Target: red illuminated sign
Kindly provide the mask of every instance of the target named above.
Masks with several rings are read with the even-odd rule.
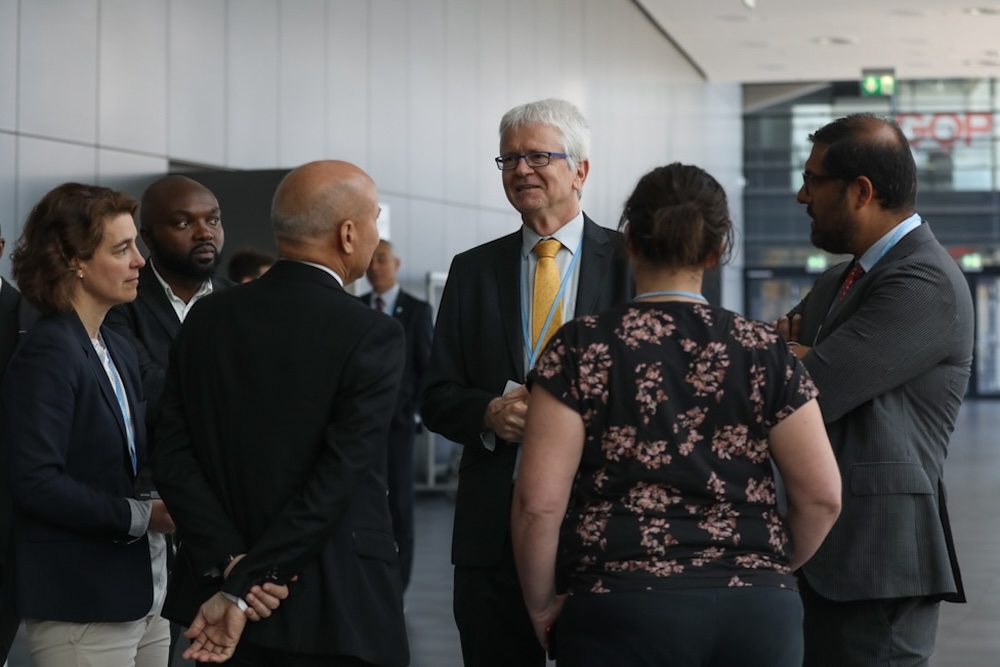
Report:
[[[971,146],[974,140],[981,138],[987,139],[991,136],[993,127],[993,115],[988,112],[971,112],[969,113],[906,113],[897,115],[896,119],[910,143],[916,149],[921,148],[921,144],[930,141],[934,142],[946,152],[951,150],[956,143],[963,143],[967,146]]]

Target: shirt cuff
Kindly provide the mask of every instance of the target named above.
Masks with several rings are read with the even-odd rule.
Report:
[[[485,449],[492,452],[495,450],[496,444],[496,434],[492,431],[485,431],[480,434],[480,440]]]
[[[246,612],[249,608],[249,606],[244,599],[236,596],[228,592],[222,591],[223,596],[228,600],[233,603],[237,605],[241,612]]]
[[[151,515],[152,507],[152,501],[142,501],[130,498],[124,499],[129,503],[130,509],[130,526],[128,532],[129,536],[135,538],[141,538],[147,531]]]

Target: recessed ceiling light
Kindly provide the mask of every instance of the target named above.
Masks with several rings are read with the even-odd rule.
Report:
[[[817,44],[823,46],[836,46],[851,45],[856,43],[856,39],[847,37],[829,36],[822,36],[812,39]]]
[[[1000,15],[1000,8],[994,7],[971,7],[963,10],[965,14],[974,15],[984,15],[995,16]]]

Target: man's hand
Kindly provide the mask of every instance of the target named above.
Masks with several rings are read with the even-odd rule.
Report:
[[[232,657],[247,622],[247,614],[240,610],[237,604],[226,598],[222,592],[218,592],[202,604],[192,624],[184,634],[192,643],[183,653],[183,659],[206,663],[222,663]]]
[[[800,343],[801,318],[801,314],[796,314],[790,320],[787,315],[780,317],[774,325],[778,332],[786,341]]]
[[[152,531],[164,534],[171,534],[175,532],[176,528],[174,523],[163,501],[158,499],[151,500],[151,511],[148,529]]]
[[[278,609],[282,600],[286,599],[289,594],[288,586],[268,582],[262,585],[253,585],[244,599],[249,607],[245,612],[248,619],[256,621],[269,617],[274,610]],[[239,554],[232,559],[223,572],[223,578],[227,579],[235,566],[247,555]],[[292,582],[298,579],[293,577]]]
[[[790,351],[799,359],[803,358],[811,349],[811,347],[802,345],[799,341],[801,328],[801,314],[796,314],[790,319],[786,316],[782,316],[774,325],[779,334],[785,339],[788,344]]]
[[[522,441],[529,393],[526,387],[522,385],[502,396],[497,397],[490,402],[484,416],[484,421],[487,428],[495,432],[497,436],[508,442],[518,442]]]

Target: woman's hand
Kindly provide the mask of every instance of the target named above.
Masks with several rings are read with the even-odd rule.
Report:
[[[537,613],[531,613],[533,626],[537,637],[540,643],[547,653],[551,653],[551,648],[549,645],[549,631],[555,624],[562,610],[565,601],[566,595],[558,595],[554,597],[546,608]]]

